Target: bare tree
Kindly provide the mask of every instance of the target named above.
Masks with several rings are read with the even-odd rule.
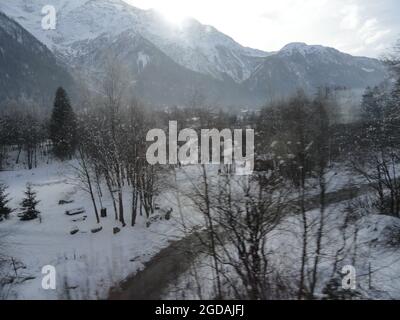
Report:
[[[227,282],[234,291],[236,296],[243,299],[266,299],[270,291],[266,289],[269,282],[269,276],[274,272],[271,268],[272,263],[269,259],[268,236],[284,218],[288,206],[287,195],[288,189],[282,188],[283,181],[276,173],[260,174],[254,177],[238,177],[230,175],[213,176],[203,165],[201,186],[195,185],[189,196],[199,211],[204,215],[207,239],[204,243],[208,249],[213,261],[213,268],[215,272],[216,292],[216,298],[224,298],[224,293],[222,284]],[[230,272],[223,271],[227,266]],[[240,284],[234,279],[240,279]]]

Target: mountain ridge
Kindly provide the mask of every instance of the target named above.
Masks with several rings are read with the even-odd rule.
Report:
[[[237,82],[242,82],[249,76],[261,58],[269,54],[260,50],[244,47],[237,43],[230,37],[223,34],[213,27],[203,25],[194,19],[188,20],[186,25],[182,28],[172,25],[154,10],[143,10],[132,6],[120,0],[71,0],[36,0],[34,4],[24,0],[16,0],[11,4],[0,4],[0,9],[15,19],[53,51],[58,51],[62,54],[70,56],[79,55],[79,48],[71,49],[77,43],[86,40],[92,40],[105,33],[117,36],[129,29],[139,33],[157,46],[176,62],[193,71],[211,75],[216,78],[222,80],[225,72]],[[40,13],[43,5],[54,5],[58,13],[58,28],[54,31],[45,31],[41,29],[40,21],[42,17]],[[226,51],[221,51],[222,47]]]
[[[40,42],[32,35],[16,22],[0,12],[0,70],[2,71],[0,75],[0,100],[9,100],[23,98],[30,98],[50,101],[53,97],[55,90],[58,86],[64,86],[69,89],[74,90],[74,85],[72,77],[63,66],[58,63],[52,52]]]
[[[156,88],[171,92],[171,97],[164,97],[165,101],[150,99],[152,103],[172,103],[176,97],[175,103],[182,103],[183,97],[192,94],[186,90],[171,90],[157,78],[157,69],[162,72],[174,65],[174,77],[167,77],[172,86],[192,77],[198,80],[190,81],[192,86],[198,85],[212,101],[217,99],[224,105],[232,105],[236,100],[237,105],[258,105],[272,98],[280,98],[290,95],[300,87],[311,93],[319,86],[345,86],[358,89],[377,84],[385,78],[386,73],[383,65],[376,59],[364,57],[355,57],[332,48],[316,45],[310,46],[304,43],[292,43],[285,46],[279,51],[271,53],[242,46],[231,38],[211,26],[204,25],[194,19],[189,19],[180,27],[172,25],[154,10],[141,10],[120,0],[36,0],[34,4],[26,0],[15,0],[11,3],[4,3],[0,1],[0,10],[7,12],[48,47],[74,70],[85,68],[93,61],[97,63],[89,69],[98,71],[102,69],[105,61],[96,59],[112,49],[119,52],[124,58],[121,63],[132,66],[132,77],[142,90],[149,91]],[[52,4],[58,9],[58,22],[57,29],[53,31],[45,31],[41,29],[41,6]],[[131,44],[139,35],[153,45],[146,47],[146,55],[140,47],[132,48]],[[159,57],[161,51],[164,55],[165,67],[153,62],[150,56]],[[133,61],[144,61],[143,68],[133,67]],[[216,98],[216,94],[210,94],[209,90],[224,93],[225,97]],[[153,79],[148,77],[149,72],[144,76],[147,68],[152,68]],[[116,44],[121,37],[125,39],[126,45],[120,42]],[[130,49],[131,56],[125,54]],[[236,96],[239,91],[242,97]]]

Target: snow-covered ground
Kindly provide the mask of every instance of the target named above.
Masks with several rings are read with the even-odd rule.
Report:
[[[316,293],[322,299],[326,297],[323,293],[324,288],[332,278],[339,279],[339,285],[343,276],[339,276],[343,266],[354,266],[356,273],[356,290],[348,292],[358,294],[352,298],[363,299],[400,299],[400,219],[393,217],[366,212],[362,209],[356,210],[357,218],[353,221],[349,220],[346,228],[344,229],[345,220],[349,218],[347,213],[349,202],[342,202],[337,204],[330,205],[326,210],[326,217]],[[297,281],[299,276],[300,260],[302,253],[302,222],[299,217],[292,216],[283,221],[273,232],[268,235],[268,254],[270,266],[288,281]],[[212,299],[216,296],[215,279],[215,273],[211,257],[203,254],[198,257],[190,270],[180,276],[165,292],[164,299]],[[314,258],[315,246],[315,230],[309,233],[309,242],[308,246],[309,258],[308,267],[310,268]],[[228,266],[221,266],[225,275],[224,278],[239,279],[236,273]],[[311,224],[319,218],[319,209],[308,212],[308,220]],[[231,282],[225,282],[224,290],[227,294],[227,298],[235,298],[230,287]],[[367,196],[363,195],[356,200],[367,202]],[[335,261],[338,261],[337,271],[333,272]],[[337,250],[342,250],[341,254],[336,258]],[[233,247],[229,249],[234,253],[236,249]]]
[[[18,210],[11,215],[10,219],[0,222],[0,234],[1,252],[7,260],[0,269],[0,275],[14,280],[0,293],[1,298],[34,299],[90,299],[107,298],[110,289],[145,267],[145,263],[167,246],[172,241],[183,238],[191,227],[204,225],[203,218],[183,194],[200,183],[201,167],[192,166],[176,169],[176,175],[172,172],[163,178],[165,183],[156,201],[161,208],[173,208],[172,220],[156,221],[147,229],[145,217],[138,216],[136,227],[130,227],[130,194],[128,188],[124,194],[126,227],[122,228],[119,222],[115,221],[112,204],[105,191],[103,206],[108,209],[108,217],[101,220],[102,231],[92,234],[91,229],[98,228],[89,195],[80,188],[74,171],[75,161],[42,163],[36,169],[27,170],[17,166],[13,170],[0,172],[0,179],[10,187],[7,191],[12,199],[9,206],[18,209],[28,182],[32,184],[39,200],[40,219],[23,223],[17,216]],[[395,246],[386,242],[393,238],[393,232],[400,232],[400,219],[377,215],[368,215],[358,220],[352,228],[358,227],[357,250],[357,266],[360,284],[364,289],[368,283],[369,262],[373,271],[374,290],[364,290],[370,297],[400,297],[400,280],[397,276],[400,265],[400,253]],[[280,260],[279,267],[289,274],[296,273],[292,266],[297,266],[300,253],[299,239],[293,236],[298,221],[292,217],[285,221],[271,237],[276,259]],[[340,244],[341,236],[339,229],[344,217],[346,202],[327,208],[327,235],[324,249],[331,257],[321,260],[322,284],[329,278],[332,267],[332,255]],[[193,277],[193,268],[172,285],[166,298],[198,298],[198,287],[188,284]],[[206,257],[199,255],[195,264],[198,278],[202,279],[202,298],[211,298],[213,294],[212,269]],[[329,192],[361,183],[361,178],[354,177],[349,180],[350,172],[337,167],[328,174]],[[42,267],[53,264],[57,272],[57,290],[43,290],[42,285]],[[67,216],[64,211],[84,207],[86,213],[76,216]],[[217,168],[210,167],[208,171],[209,177],[216,177]],[[59,206],[59,200],[74,201],[69,204]],[[113,227],[119,227],[122,231],[113,235]],[[355,244],[348,238],[349,251]],[[169,186],[178,185],[179,192]],[[310,218],[319,212],[310,211]],[[79,230],[75,235],[70,234],[71,230]],[[88,216],[82,221],[83,216]]]
[[[100,219],[103,230],[92,234],[91,229],[98,227],[89,195],[80,189],[74,177],[73,162],[65,163],[44,164],[30,171],[23,169],[1,172],[0,177],[9,187],[8,191],[12,200],[9,205],[13,208],[19,208],[27,182],[31,182],[40,202],[38,208],[41,212],[41,219],[27,222],[20,221],[15,211],[9,219],[0,223],[1,251],[7,258],[7,262],[2,271],[2,275],[9,274],[18,278],[7,287],[2,298],[34,299],[85,298],[89,299],[106,298],[110,288],[144,267],[144,263],[174,240],[183,236],[180,217],[173,192],[163,191],[157,201],[161,208],[175,208],[170,221],[157,221],[147,228],[145,218],[138,216],[135,228],[130,226],[130,210],[126,209],[127,226],[123,228],[114,218],[112,203],[105,197],[104,207],[108,208],[108,217]],[[44,290],[41,284],[43,277],[41,268],[46,265],[56,266],[57,276],[57,290]],[[67,216],[64,211],[84,206],[86,211],[83,215]],[[128,192],[125,196],[126,208],[130,208],[130,197]],[[74,200],[71,204],[59,205],[60,200]],[[122,232],[113,235],[113,227],[120,227]],[[85,215],[88,215],[86,221],[73,221]],[[71,235],[69,231],[79,228],[79,233]],[[16,273],[12,260],[16,265]],[[186,214],[191,215],[190,209]]]

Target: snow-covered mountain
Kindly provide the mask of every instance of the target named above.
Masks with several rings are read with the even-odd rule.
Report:
[[[55,90],[59,86],[63,86],[69,89],[73,89],[73,80],[71,76],[64,67],[59,64],[50,50],[24,29],[17,23],[0,12],[0,100],[19,98],[23,97],[49,101],[53,98]]]
[[[120,35],[111,37],[104,35],[90,42],[75,60],[77,65],[91,76],[92,83],[98,83],[103,74],[103,66],[113,65],[113,58],[122,62],[122,73],[125,81],[130,81],[133,85],[135,96],[154,105],[185,105],[192,104],[194,97],[199,94],[207,97],[207,103],[211,103],[224,106],[250,103],[253,105],[258,103],[245,87],[229,78],[223,81],[202,73],[193,71],[177,63],[157,47],[150,41],[138,34],[128,30]]]
[[[268,53],[253,49],[243,47],[230,38],[210,26],[203,25],[192,19],[186,21],[180,26],[172,25],[154,10],[142,10],[131,6],[121,0],[12,0],[14,1],[0,0],[0,10],[17,20],[22,25],[52,50],[67,56],[78,56],[84,52],[88,43],[105,34],[116,37],[128,30],[142,36],[150,41],[177,63],[191,70],[212,76],[221,80],[228,76],[237,82],[242,82],[249,77],[260,62]],[[53,31],[46,31],[41,28],[41,10],[46,5],[53,5],[57,11],[57,29]]]
[[[142,10],[129,5],[121,0],[0,0],[0,9],[18,22],[51,50],[61,61],[66,63],[74,71],[78,70],[88,74],[88,78],[95,85],[98,80],[110,52],[116,53],[130,75],[138,96],[150,102],[159,104],[184,103],[188,101],[193,92],[199,90],[208,97],[210,102],[217,102],[221,105],[259,105],[270,99],[287,97],[300,87],[311,93],[319,86],[343,86],[360,89],[380,83],[386,75],[383,65],[376,59],[354,57],[331,48],[295,43],[286,46],[278,52],[270,53],[244,47],[211,26],[204,25],[191,18],[180,26],[172,25],[154,10]],[[43,30],[41,24],[42,16],[41,9],[47,5],[53,5],[57,11],[57,30]]]
[[[308,92],[313,92],[316,88],[326,86],[333,87],[337,86],[355,89],[362,89],[368,86],[373,86],[378,84],[386,77],[387,73],[382,63],[375,59],[360,57],[355,57],[341,52],[333,48],[325,47],[317,45],[308,45],[304,43],[292,43],[287,45],[278,52],[265,58],[263,63],[259,65],[257,69],[244,84],[256,95],[262,95],[273,100],[281,98],[293,93],[298,89],[301,88]]]

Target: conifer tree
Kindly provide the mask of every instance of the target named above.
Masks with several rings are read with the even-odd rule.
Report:
[[[71,106],[70,101],[66,92],[63,88],[59,87],[57,90],[52,114],[50,122],[50,138],[53,143],[53,151],[56,156],[61,159],[71,158],[74,153],[77,143],[77,123],[75,114]]]
[[[36,192],[34,192],[31,185],[27,183],[27,188],[25,192],[25,196],[26,196],[21,203],[22,210],[21,215],[21,220],[23,221],[27,221],[35,219],[39,216],[40,212],[36,208],[37,204],[41,201],[36,200]]]
[[[6,192],[7,187],[5,184],[1,183],[0,184],[0,221],[4,220],[2,219],[7,219],[9,215],[12,211],[12,209],[8,207],[8,204],[10,200],[8,197],[9,196]]]

